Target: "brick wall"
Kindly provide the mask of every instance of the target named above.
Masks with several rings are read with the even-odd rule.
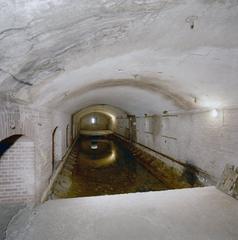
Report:
[[[129,137],[129,120],[125,115],[122,119],[122,117],[118,118],[117,119],[115,132],[118,134],[123,136],[127,138]]]
[[[7,202],[34,202],[35,192],[35,152],[34,145],[33,141],[26,137],[22,136],[6,151],[0,159],[0,203]]]
[[[33,142],[35,146],[35,197],[36,201],[40,201],[41,196],[44,191],[49,183],[50,178],[52,173],[52,133],[56,126],[61,133],[60,136],[60,143],[58,146],[57,151],[60,151],[60,156],[64,155],[67,149],[66,144],[66,129],[68,124],[71,129],[71,118],[70,114],[55,111],[51,111],[46,109],[35,109],[27,107],[22,105],[11,103],[7,103],[1,102],[0,109],[0,141],[8,137],[16,134],[20,134],[29,137]]]

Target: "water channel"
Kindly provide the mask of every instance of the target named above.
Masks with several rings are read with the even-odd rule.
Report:
[[[54,186],[53,191],[54,198],[66,198],[115,194],[152,191],[165,190],[166,186],[158,179],[153,176],[150,172],[138,163],[128,149],[119,142],[115,140],[98,137],[90,137],[84,138],[80,137],[75,145],[73,150],[66,163]]]

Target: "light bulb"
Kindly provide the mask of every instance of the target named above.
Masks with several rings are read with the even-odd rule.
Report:
[[[91,123],[94,124],[96,123],[96,121],[95,117],[92,117],[91,119]]]
[[[216,118],[218,115],[218,110],[217,109],[213,109],[211,113],[212,115],[212,117]]]

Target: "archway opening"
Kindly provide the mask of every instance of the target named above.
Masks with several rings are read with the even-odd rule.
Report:
[[[53,130],[52,135],[52,171],[53,173],[62,159],[62,140],[61,131],[58,126]]]
[[[66,148],[68,148],[70,143],[70,141],[69,136],[70,138],[69,129],[69,123],[66,128]]]
[[[111,117],[103,113],[97,112],[91,112],[91,113],[84,115],[80,120],[78,127],[80,130],[80,134],[91,135],[95,135],[108,134],[112,133],[113,126],[112,119]]]
[[[153,124],[156,124],[153,117],[146,114],[143,116],[137,116],[108,105],[92,106],[84,109],[75,114],[72,121],[75,133],[76,141],[63,169],[58,176],[52,191],[54,198],[65,198],[111,194],[153,191],[158,191],[168,189],[188,187],[192,186],[182,177],[180,173],[178,174],[176,169],[167,165],[161,160],[162,156],[143,145],[138,143],[138,139],[140,140],[142,129],[149,137],[152,133]],[[175,166],[179,169],[180,166]]]
[[[23,135],[18,134],[20,135],[13,135],[7,138],[2,140],[0,143],[0,159],[4,153],[22,136]]]

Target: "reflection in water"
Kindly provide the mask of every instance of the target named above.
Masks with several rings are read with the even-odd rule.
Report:
[[[91,149],[97,149],[98,147],[96,143],[92,144],[91,145]]]
[[[156,178],[149,173],[145,168],[138,164],[136,160],[131,153],[118,142],[111,140],[96,138],[87,138],[78,140],[61,173],[59,176],[53,189],[53,193],[54,197],[59,198],[85,196],[91,196],[109,194],[114,194],[134,192],[153,191],[166,189],[166,187]]]
[[[106,140],[98,139],[100,140],[91,140],[93,141],[87,140],[81,141],[79,145],[80,147],[80,162],[82,166],[88,166],[96,168],[103,167],[105,167],[109,165],[114,163],[117,159],[116,158],[116,151],[114,143],[110,141]]]

